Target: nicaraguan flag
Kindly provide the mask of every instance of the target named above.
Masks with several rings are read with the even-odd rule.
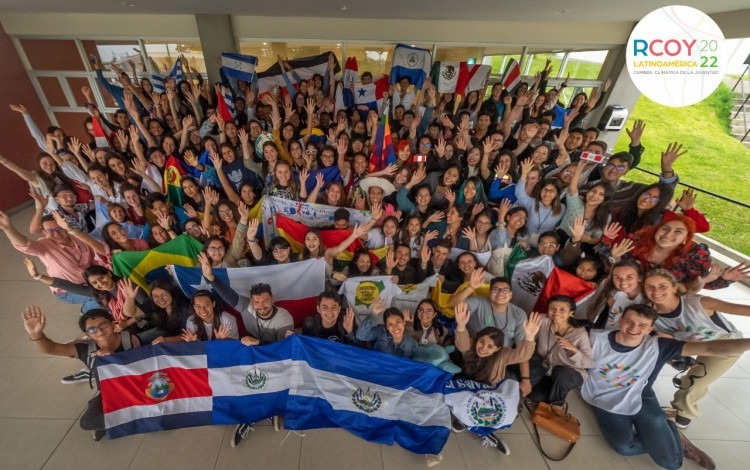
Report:
[[[392,61],[391,78],[390,84],[394,84],[404,77],[408,77],[416,89],[420,89],[430,73],[432,65],[432,59],[430,50],[410,46],[402,44],[398,44],[394,50]]]
[[[257,57],[248,55],[229,53],[222,53],[221,55],[222,71],[226,77],[243,80],[251,84],[255,79],[256,75],[255,70],[258,63]]]
[[[443,387],[450,378],[450,374],[430,365],[394,356],[318,339],[295,336],[299,346],[294,349],[295,379],[289,393],[285,417],[285,429],[301,430],[331,427],[341,427],[368,441],[391,445],[395,442],[405,449],[422,454],[438,454],[442,449],[450,433],[450,416],[448,408],[443,399]]]
[[[519,399],[519,385],[517,381],[507,379],[494,386],[481,383],[471,380],[460,379],[449,381],[444,388],[445,402],[450,408],[453,415],[463,423],[470,431],[483,436],[490,434],[499,429],[505,429],[511,426],[517,415]]]
[[[322,258],[296,262],[288,264],[264,266],[245,268],[218,268],[213,270],[215,276],[223,283],[229,286],[242,296],[249,297],[251,287],[258,283],[266,283],[270,285],[273,291],[275,304],[288,310],[295,320],[295,324],[300,325],[303,319],[316,312],[316,298],[325,289],[325,262]],[[184,293],[189,297],[197,290],[205,289],[211,290],[210,284],[203,279],[200,268],[190,268],[174,265],[173,276]]]

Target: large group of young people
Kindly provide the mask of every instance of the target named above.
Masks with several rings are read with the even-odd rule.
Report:
[[[336,110],[334,62],[331,58],[327,73],[304,80],[292,72],[281,92],[260,93],[248,82],[225,83],[234,93],[235,118],[225,121],[217,111],[216,89],[186,64],[184,81],[166,80],[166,93],[157,93],[148,78],[129,75],[114,67],[119,85],[106,81],[97,62],[99,80],[120,106],[111,120],[95,106],[89,88],[83,88],[92,117],[85,123],[91,142],[83,142],[55,126],[42,133],[22,105],[10,107],[22,115],[42,152],[23,164],[0,156],[0,164],[28,182],[36,208],[27,237],[0,211],[0,227],[17,250],[40,259],[46,271],[42,274],[30,257],[24,261],[32,279],[45,283],[60,301],[82,305],[79,325],[87,339],[60,344],[45,336],[45,315],[34,305],[22,313],[29,338],[45,353],[79,358],[87,367],[63,380],[64,384],[95,379],[95,358],[147,344],[234,339],[249,347],[281,341],[296,331],[291,313],[275,305],[273,293],[286,286],[253,285],[247,298],[214,276],[213,269],[281,264],[319,257],[327,261],[326,286],[298,333],[411,358],[422,345],[456,345],[461,376],[494,386],[508,376],[519,381],[521,395],[533,402],[561,403],[576,388],[593,408],[604,438],[622,455],[648,454],[662,468],[682,468],[683,455],[710,469],[714,463],[677,431],[701,415],[698,404],[709,384],[721,376],[750,345],[723,314],[750,315],[750,308],[696,294],[702,289],[719,289],[750,275],[750,266],[720,268],[693,235],[710,230],[706,217],[696,209],[693,191],[674,192],[678,179],[673,164],[688,151],[676,142],[662,151],[660,180],[648,185],[622,179],[641,161],[644,123],[636,120],[629,131],[630,151],[613,153],[600,165],[582,157],[583,152],[609,155],[596,127],[585,127],[587,115],[602,101],[610,82],[589,96],[578,92],[568,105],[558,101],[563,87],[548,90],[549,63],[532,82],[507,91],[498,83],[465,95],[440,94],[428,79],[420,89],[401,76],[389,90],[383,110],[362,105]],[[476,255],[519,246],[529,258],[544,256],[597,289],[594,298],[579,312],[573,299],[562,294],[551,297],[547,312],[528,312],[513,304],[513,287],[507,278],[490,275]],[[211,290],[198,290],[188,299],[173,283],[160,279],[144,290],[112,273],[112,256],[118,252],[148,250],[179,236],[184,233],[205,245],[198,261]],[[340,246],[324,246],[319,229],[310,228],[297,255],[286,238],[258,239],[259,221],[248,216],[264,195],[337,207],[333,228],[351,232]],[[360,322],[334,288],[351,277],[387,275],[397,284],[415,284],[437,273],[443,292],[453,293],[454,318],[447,318],[430,298],[421,301],[414,312],[398,310],[378,300],[371,307],[371,315]],[[697,364],[686,374],[668,409],[661,407],[651,386],[663,365],[684,356],[697,356]],[[381,113],[389,113],[396,162],[385,167],[369,167]],[[184,207],[174,208],[165,195],[164,167],[171,156],[181,165]],[[99,396],[91,400],[80,424],[100,439],[105,428]],[[333,270],[333,258],[359,239],[362,247],[343,270]],[[352,227],[347,208],[372,211],[370,223]],[[92,119],[100,120],[109,138],[108,147],[94,145]],[[317,170],[337,166],[341,178],[327,182]],[[251,423],[236,427],[232,446],[250,434]],[[508,454],[509,448],[497,435],[489,435],[485,442]],[[376,264],[368,251],[388,246],[388,255]],[[360,84],[369,85],[374,77],[365,71]],[[489,283],[489,296],[474,294]],[[454,247],[464,251],[453,260],[450,256]],[[313,190],[305,183],[315,173]]]

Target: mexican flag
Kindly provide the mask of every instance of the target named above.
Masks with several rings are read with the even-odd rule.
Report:
[[[465,62],[451,62],[439,61],[434,63],[431,74],[433,83],[436,84],[437,91],[441,93],[456,93],[463,96],[472,91],[479,91],[484,87],[486,80],[491,69],[489,65],[474,64],[470,65]]]

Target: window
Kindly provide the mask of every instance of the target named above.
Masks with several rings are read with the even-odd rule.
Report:
[[[144,41],[147,54],[160,70],[162,74],[170,70],[179,56],[184,55],[191,67],[196,69],[200,74],[206,74],[206,67],[200,42],[198,40],[192,41],[186,41],[167,43],[156,41]]]
[[[571,79],[585,79],[596,80],[599,76],[602,66],[607,56],[607,50],[601,50],[597,51],[577,52],[569,52],[565,68],[560,76],[566,76],[570,74]]]
[[[342,59],[342,43],[308,43],[262,42],[240,41],[240,53],[257,57],[258,61],[257,70],[261,72],[266,70],[277,63],[277,56],[280,55],[284,58],[294,59],[319,55],[330,51],[335,54],[342,69],[345,63]]]

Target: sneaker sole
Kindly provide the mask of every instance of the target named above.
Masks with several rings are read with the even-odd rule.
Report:
[[[676,427],[679,429],[684,429],[688,428],[689,424],[683,424],[679,423],[675,420],[674,422]]]

